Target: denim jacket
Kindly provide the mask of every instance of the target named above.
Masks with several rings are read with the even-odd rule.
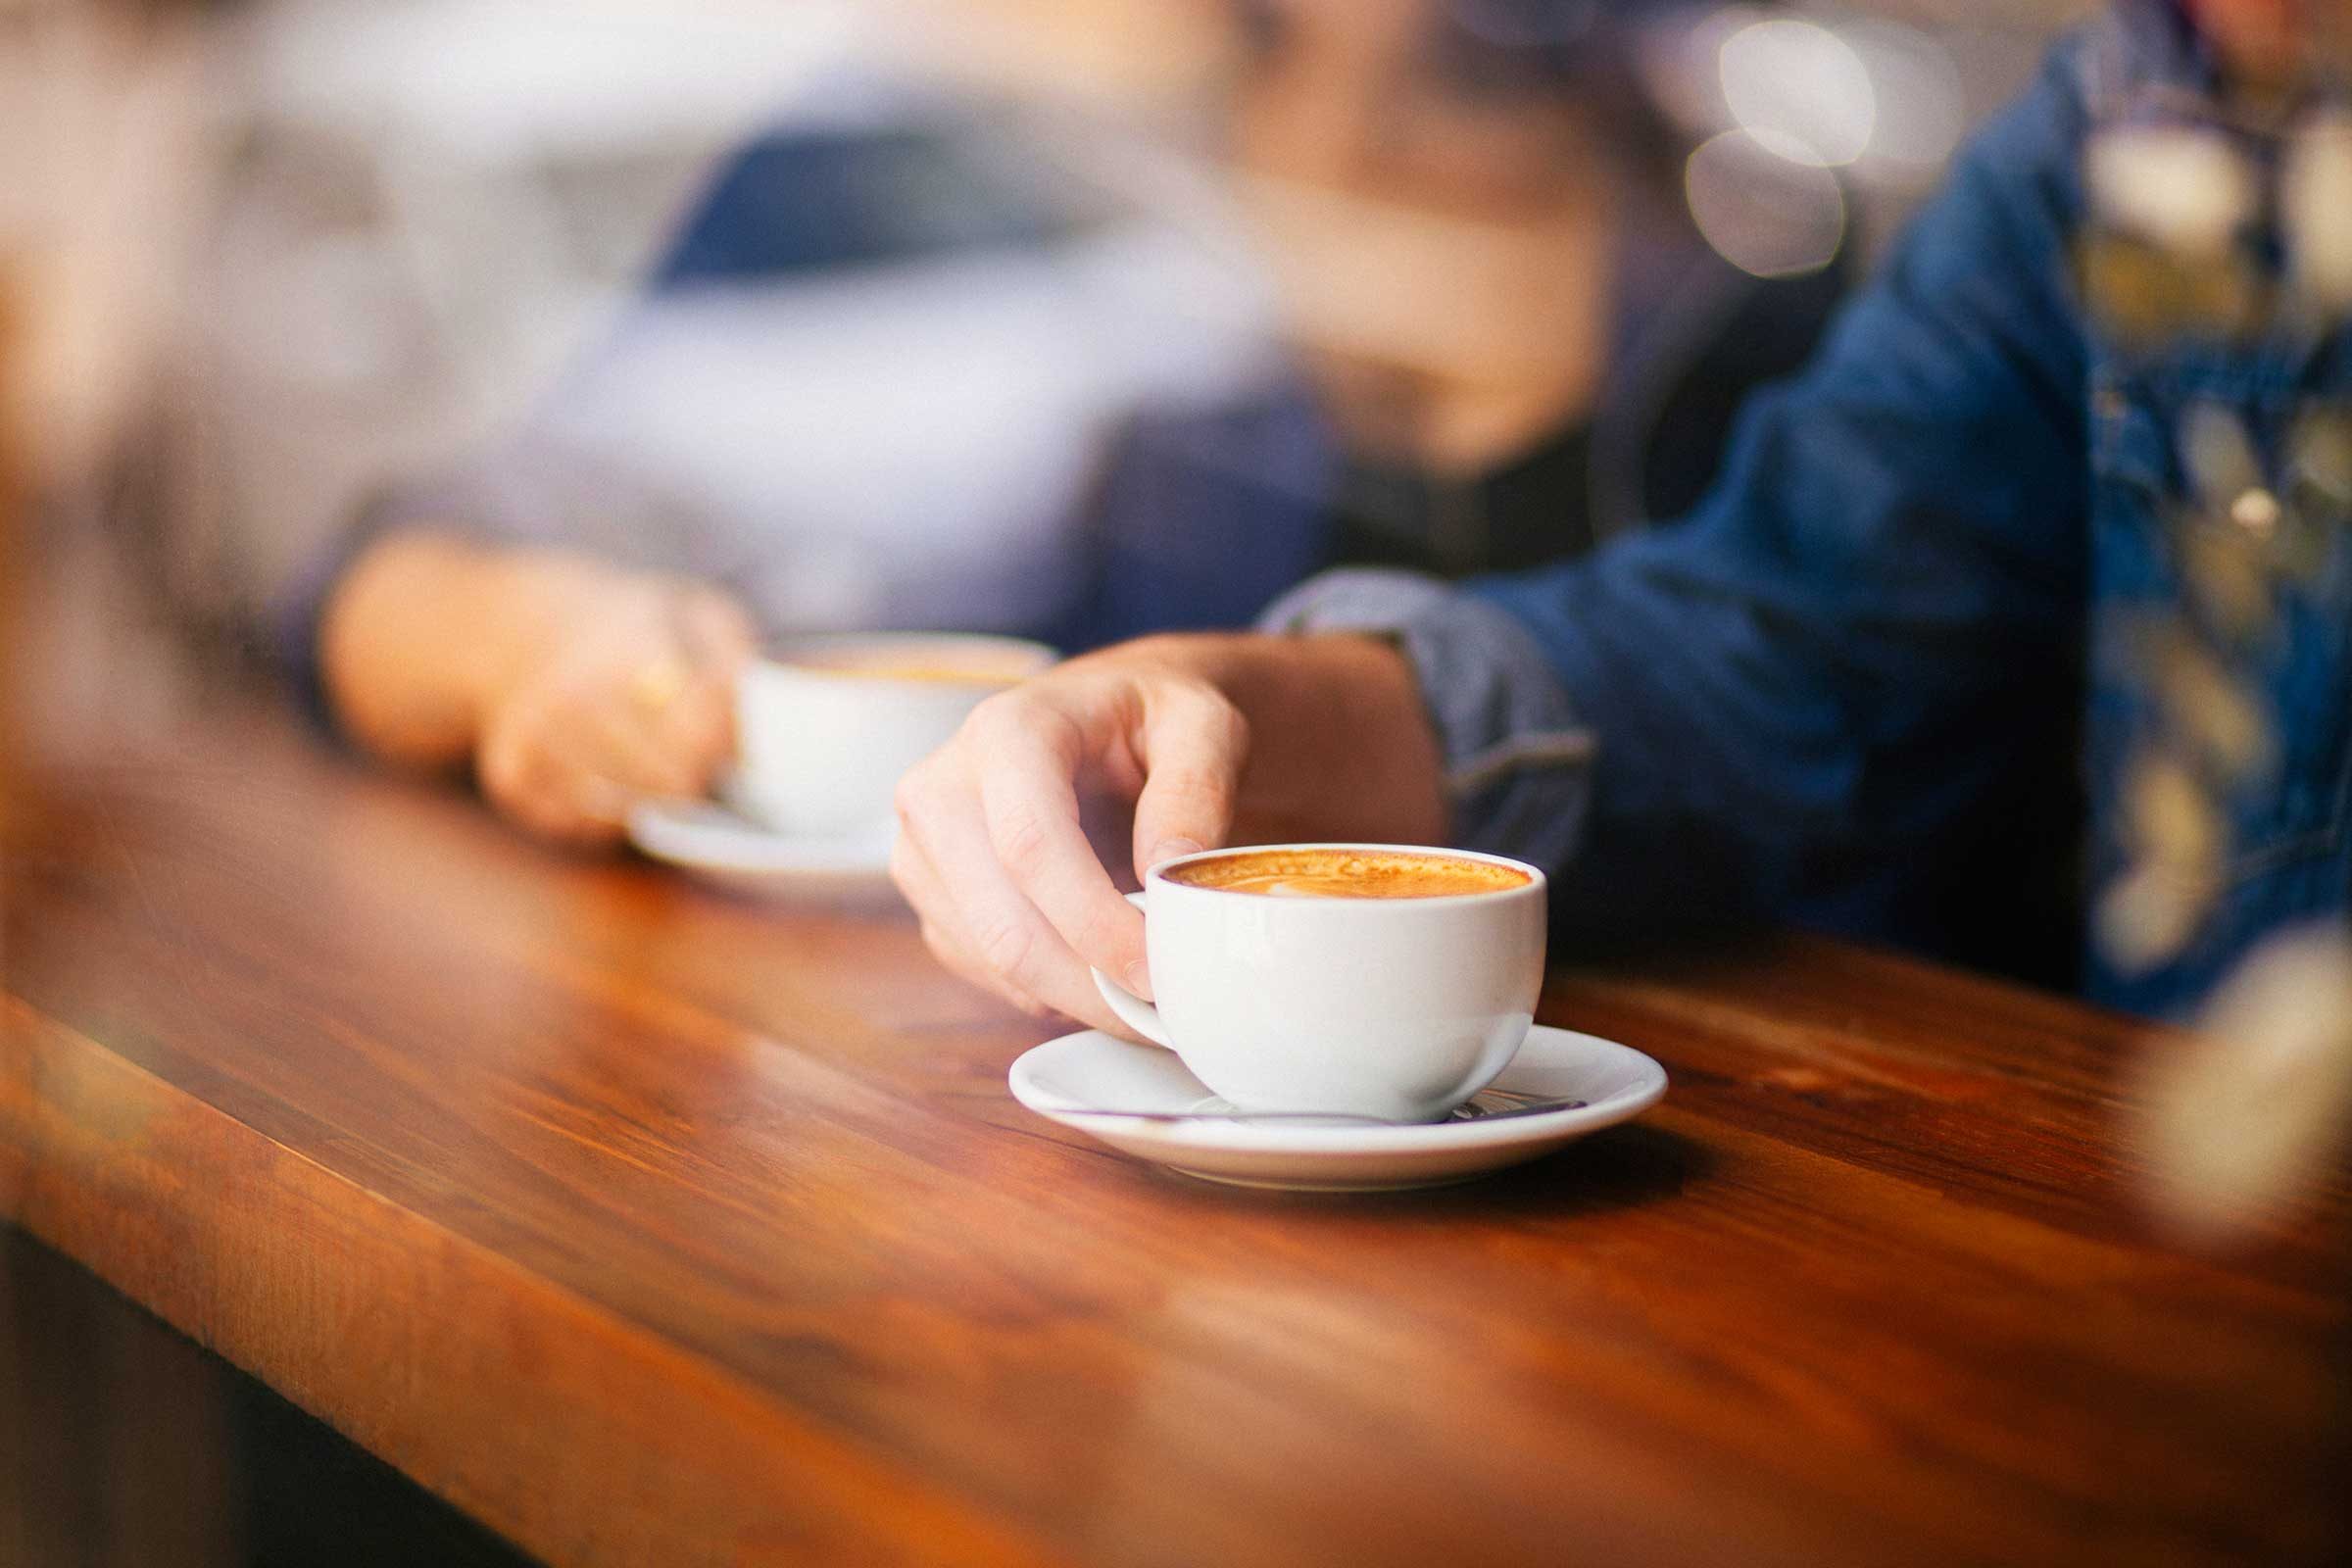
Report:
[[[2278,732],[2278,763],[2262,786],[2231,798],[2231,854],[2219,902],[2189,947],[2153,970],[2119,968],[2087,937],[2087,895],[2123,862],[2126,761],[2153,718],[2131,665],[2134,618],[2182,591],[2163,526],[2182,488],[2181,414],[2202,398],[2236,411],[2270,459],[2299,408],[2352,392],[2344,331],[2131,350],[2107,338],[2077,296],[2073,258],[2086,217],[2082,156],[2093,128],[2158,94],[2195,94],[2210,76],[2193,32],[2171,6],[2120,8],[2056,50],[2035,84],[1977,136],[1869,284],[1846,304],[1803,374],[1751,400],[1715,489],[1685,518],[1560,567],[1452,589],[1396,576],[1334,574],[1307,584],[1268,613],[1274,627],[1373,627],[1396,635],[1417,663],[1454,773],[1458,836],[1556,867],[1564,940],[1756,915],[1796,920],[2070,982],[2093,1000],[2154,1015],[2183,1012],[2263,934],[2292,921],[2343,917],[2347,894],[2347,652],[2352,567],[2338,542],[2316,579],[2288,595],[2251,666]]]

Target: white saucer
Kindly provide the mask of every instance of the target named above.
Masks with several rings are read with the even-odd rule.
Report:
[[[888,871],[896,824],[856,836],[829,838],[791,835],[774,831],[721,805],[709,802],[660,801],[640,803],[630,810],[627,825],[630,841],[647,856],[732,890],[763,897],[831,900],[886,897],[892,892]]]
[[[1024,1106],[1128,1153],[1205,1179],[1248,1186],[1316,1191],[1381,1191],[1446,1184],[1533,1158],[1645,1110],[1664,1095],[1667,1077],[1657,1062],[1642,1053],[1595,1037],[1538,1025],[1494,1087],[1531,1095],[1584,1100],[1584,1107],[1503,1118],[1401,1126],[1260,1123],[1215,1120],[1165,1122],[1088,1114],[1090,1108],[1168,1113],[1227,1109],[1163,1048],[1134,1045],[1099,1031],[1078,1032],[1038,1046],[1015,1060],[1007,1079],[1012,1094]]]

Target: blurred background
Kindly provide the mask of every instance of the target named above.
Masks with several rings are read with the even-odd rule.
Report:
[[[103,539],[151,614],[224,654],[269,661],[273,615],[371,504],[457,478],[507,527],[741,579],[773,623],[1067,622],[1090,495],[1139,430],[1197,429],[1215,413],[1275,407],[1302,365],[1348,446],[1428,473],[1508,465],[1545,421],[1529,403],[1598,405],[1594,440],[1638,449],[1650,432],[1608,428],[1612,366],[1638,360],[1643,397],[1723,351],[1729,289],[1686,253],[1686,228],[1734,275],[1837,286],[1865,266],[1975,119],[2014,90],[2076,5],[1984,0],[1773,6],[1536,0],[700,0],[658,7],[621,0],[259,0],[195,4],[0,0],[0,257],[9,258],[31,547]],[[1702,411],[1686,439],[1595,472],[1613,514],[1681,504],[1716,436]],[[1822,308],[1815,292],[1788,290],[1732,336],[1736,382],[1798,358]],[[1262,419],[1235,421],[1204,462],[1272,487],[1292,480]],[[120,649],[77,646],[54,656],[124,704]],[[1461,388],[1461,412],[1400,431],[1415,382]],[[1597,249],[1673,264],[1609,271],[1590,257]],[[1602,302],[1561,301],[1561,274]],[[1638,281],[1683,297],[1626,300]]]
[[[1258,518],[1301,501],[1340,516],[1348,557],[1458,570],[1523,563],[1677,510],[1702,486],[1739,393],[1790,367],[1974,122],[2017,88],[2080,5],[2002,0],[1765,5],[1483,0],[0,0],[0,750],[199,721],[214,694],[299,669],[322,584],[384,517],[431,517],[717,579],[743,594],[768,629],[888,623],[1051,628],[1066,643],[1149,627],[1156,607],[1112,604],[1096,583],[1106,551],[1138,552],[1162,581],[1248,556],[1261,536],[1173,540],[1150,514],[1106,538],[1121,494],[1197,496],[1202,514]],[[7,1233],[0,1281],[0,1562],[506,1561],[505,1549],[34,1245]]]

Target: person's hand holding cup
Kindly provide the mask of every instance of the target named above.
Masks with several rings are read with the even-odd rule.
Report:
[[[901,832],[891,867],[934,953],[951,970],[1033,1013],[1060,1012],[1124,1036],[1138,1034],[1106,1004],[1089,973],[1097,969],[1141,999],[1154,997],[1141,915],[1090,843],[1080,803],[1108,803],[1131,813],[1127,848],[1138,882],[1155,864],[1244,838],[1442,843],[1447,827],[1440,753],[1409,661],[1388,642],[1354,635],[1152,637],[1074,660],[977,706],[952,740],[910,771],[897,790]]]
[[[733,757],[733,692],[738,673],[750,661],[757,641],[749,618],[735,602],[717,591],[683,581],[564,563],[543,565],[517,601],[547,600],[539,633],[514,638],[521,651],[483,688],[476,724],[475,772],[483,793],[500,812],[542,838],[582,846],[610,845],[621,836],[629,808],[641,799],[703,796]]]

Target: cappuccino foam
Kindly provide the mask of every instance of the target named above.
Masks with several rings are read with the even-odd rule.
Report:
[[[1473,859],[1417,852],[1288,849],[1240,853],[1189,862],[1165,873],[1170,881],[1196,887],[1278,897],[1363,899],[1403,899],[1447,897],[1503,891],[1528,885],[1531,878],[1513,867]]]

